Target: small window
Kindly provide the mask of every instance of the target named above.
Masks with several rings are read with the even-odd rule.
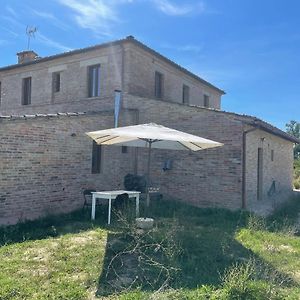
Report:
[[[207,107],[208,109],[209,105],[209,96],[208,95],[204,95],[204,107]]]
[[[99,97],[100,95],[100,64],[96,65],[90,66],[88,68],[88,97]]]
[[[122,146],[122,153],[128,153],[128,147],[126,146]]]
[[[155,72],[155,97],[160,99],[163,98],[163,74],[159,73],[160,72]]]
[[[274,150],[271,150],[271,161],[274,161]]]
[[[60,72],[56,72],[54,73],[53,74],[52,80],[53,88],[53,92],[57,93],[58,92],[60,91],[61,87],[61,74]]]
[[[0,81],[0,104],[1,106],[2,98],[2,85]]]
[[[92,174],[96,174],[101,172],[101,153],[102,153],[101,149],[101,145],[99,145],[95,142],[93,142],[92,151]]]
[[[22,105],[27,105],[31,104],[31,77],[26,77],[28,78],[23,78],[22,83]]]
[[[183,85],[182,96],[182,101],[184,104],[188,104],[189,102],[189,90],[190,90],[189,86],[185,85]]]

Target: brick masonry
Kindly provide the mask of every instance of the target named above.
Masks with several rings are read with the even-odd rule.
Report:
[[[211,108],[220,109],[221,91],[184,72],[154,53],[125,40],[123,43],[111,45],[87,52],[74,54],[30,65],[0,71],[1,92],[0,115],[49,114],[64,112],[90,112],[84,115],[72,116],[34,117],[6,119],[0,117],[0,224],[12,224],[25,219],[33,219],[47,214],[71,211],[83,205],[82,188],[107,189],[120,188],[125,174],[136,171],[140,174],[144,174],[146,169],[147,153],[145,149],[129,149],[129,153],[121,153],[120,147],[103,147],[101,174],[91,174],[91,164],[92,142],[84,133],[88,131],[113,127],[114,89],[123,90],[123,103],[120,126],[153,122],[224,143],[224,147],[196,152],[153,150],[151,173],[153,184],[161,187],[161,191],[181,200],[197,206],[212,206],[238,209],[242,207],[243,141],[243,131],[249,129],[237,115],[214,110],[180,104],[182,100],[182,85],[187,84],[190,88],[190,104],[203,106],[203,94],[209,95]],[[274,203],[275,197],[286,198],[292,190],[292,142],[257,129],[247,135],[246,164],[246,203],[248,209],[259,209]],[[87,66],[101,64],[101,97],[87,98]],[[264,157],[263,199],[259,203],[256,198],[257,182],[257,147],[264,147]],[[21,106],[22,78],[32,76],[32,105]],[[164,74],[164,99],[154,100],[154,76],[156,70]],[[58,94],[52,92],[52,73],[61,71],[61,90]],[[163,163],[169,159],[173,161],[172,170],[162,171]],[[276,181],[276,192],[271,198],[268,193],[272,181]],[[270,163],[270,150],[274,150],[274,161]]]
[[[128,172],[133,172],[132,148],[125,154],[121,153],[120,147],[103,147],[102,160],[102,169],[100,174],[91,174],[92,141],[84,132],[98,129],[102,129],[113,126],[113,115],[111,111],[88,116],[57,117],[26,119],[20,119],[0,122],[1,145],[0,150],[0,224],[12,224],[25,219],[32,219],[49,214],[72,211],[83,206],[82,190],[86,188],[103,189],[120,189],[123,178]]]
[[[247,145],[246,156],[246,200],[248,208],[256,211],[262,209],[262,213],[271,209],[292,195],[293,188],[292,183],[293,177],[292,173],[293,167],[293,144],[290,142],[258,129],[247,134],[246,145]],[[257,200],[257,178],[258,156],[258,148],[263,148],[263,179],[262,190],[263,196],[262,200]],[[275,183],[275,191],[272,187],[273,180]],[[273,161],[271,157],[272,149],[274,154]]]
[[[209,86],[180,70],[156,55],[137,46],[125,40],[122,44],[113,45],[82,53],[78,53],[64,57],[6,70],[0,70],[1,93],[0,98],[0,114],[11,114],[40,113],[75,111],[81,111],[102,109],[106,99],[112,98],[116,89],[130,94],[152,98],[154,97],[154,77],[155,71],[159,71],[164,74],[164,100],[174,102],[182,102],[182,88],[184,83],[190,87],[190,104],[203,105],[204,94],[210,95],[210,107],[220,108],[221,92]],[[87,98],[88,92],[88,65],[101,64],[101,88],[100,97],[94,98]],[[32,77],[32,89],[31,106],[21,106],[22,90],[22,78]],[[61,89],[58,93],[54,93],[52,87],[52,77],[55,72],[61,72]]]
[[[0,224],[14,223],[26,219],[36,218],[50,213],[65,212],[81,207],[83,203],[82,192],[83,188],[94,188],[98,190],[117,189],[122,188],[123,178],[128,172],[133,173],[137,164],[138,174],[144,174],[146,169],[147,151],[141,148],[137,150],[137,162],[135,160],[135,150],[130,148],[128,153],[122,155],[120,147],[103,147],[102,166],[102,174],[91,174],[91,141],[84,133],[88,131],[113,127],[113,110],[104,111],[77,116],[18,118],[11,120],[2,119],[0,126],[0,134],[2,142],[0,152],[0,166],[1,170],[0,183]],[[225,207],[232,209],[240,209],[242,204],[242,132],[246,129],[242,122],[236,119],[234,115],[207,109],[198,108],[124,94],[120,126],[138,123],[156,122],[163,125],[224,143],[223,147],[196,152],[163,150],[153,150],[151,173],[153,184],[160,186],[163,193],[197,206]],[[256,199],[257,148],[264,136],[264,148],[266,153],[264,179],[264,195],[263,204],[270,200],[266,194],[271,182],[275,179],[282,193],[291,192],[292,143],[263,131],[258,130],[249,134],[247,141],[247,200],[248,208],[255,208],[261,205]],[[162,167],[167,158],[173,161],[171,170],[163,171]],[[269,150],[274,148],[275,162],[269,163]]]

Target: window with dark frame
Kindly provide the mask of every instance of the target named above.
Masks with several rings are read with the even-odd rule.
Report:
[[[271,160],[273,163],[274,159],[274,150],[272,148],[271,153]]]
[[[101,154],[102,152],[101,145],[99,145],[94,141],[93,140],[92,153],[92,174],[97,174],[101,172]]]
[[[190,90],[189,86],[188,86],[184,84],[183,83],[182,98],[182,102],[185,104],[189,104],[189,93],[190,95],[189,90]]]
[[[28,78],[23,78],[22,83],[22,105],[27,105],[31,104],[31,77],[26,77]]]
[[[60,91],[61,87],[61,73],[59,72],[55,72],[55,74],[54,72],[52,76],[53,92],[55,92],[56,93]]]
[[[88,67],[88,97],[99,97],[100,95],[100,64],[96,64],[98,65],[93,65]]]
[[[204,107],[207,107],[208,109],[209,105],[209,96],[208,95],[204,95]]]
[[[120,147],[123,149],[121,150],[123,154],[124,153],[128,153],[128,148],[129,147],[125,146]]]
[[[155,97],[160,99],[163,98],[163,74],[159,72],[156,71],[155,74]]]

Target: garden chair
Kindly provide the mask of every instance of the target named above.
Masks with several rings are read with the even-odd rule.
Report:
[[[89,207],[90,206],[91,208],[92,204],[92,193],[95,192],[96,192],[96,190],[90,189],[85,189],[84,191],[83,189],[83,194],[84,200],[83,209],[84,211],[85,207]]]

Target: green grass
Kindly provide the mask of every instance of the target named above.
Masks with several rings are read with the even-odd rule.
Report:
[[[300,199],[295,199],[267,219],[257,218],[242,212],[232,212],[221,209],[206,209],[196,208],[173,201],[154,201],[147,214],[155,218],[155,228],[147,233],[135,230],[133,223],[133,210],[127,210],[127,220],[118,220],[118,216],[114,215],[112,226],[106,226],[106,208],[97,210],[97,220],[92,223],[89,218],[89,212],[76,212],[72,214],[42,219],[0,229],[0,299],[124,299],[271,299],[299,299],[300,291],[300,238],[292,233],[300,211]],[[142,216],[146,212],[142,206]]]

